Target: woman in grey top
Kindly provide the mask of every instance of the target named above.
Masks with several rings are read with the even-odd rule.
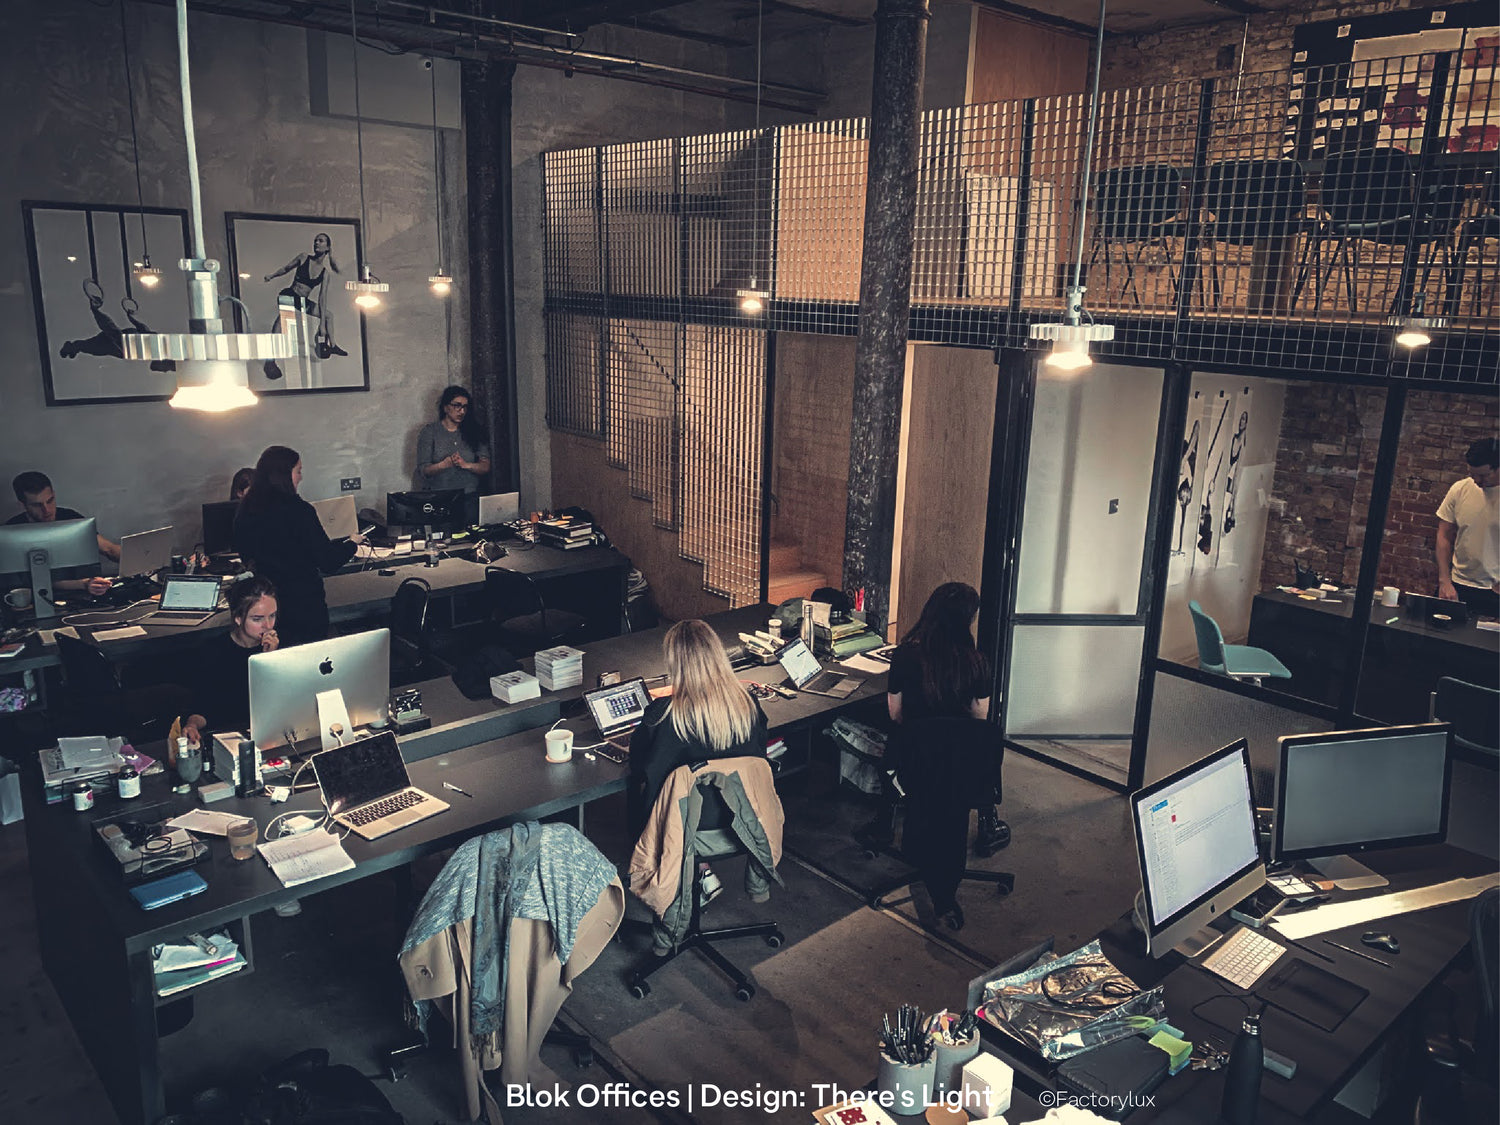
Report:
[[[424,426],[419,435],[417,461],[428,488],[436,490],[451,489],[463,491],[472,508],[470,523],[477,517],[477,498],[480,476],[490,470],[489,450],[469,412],[470,395],[464,387],[451,385],[441,393],[438,406],[438,420]]]

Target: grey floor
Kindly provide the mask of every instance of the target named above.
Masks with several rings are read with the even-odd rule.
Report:
[[[727,890],[709,912],[715,925],[773,916],[789,942],[774,952],[753,938],[731,953],[758,985],[752,1002],[736,1002],[724,977],[694,956],[657,974],[650,997],[636,1001],[622,985],[629,966],[644,953],[643,938],[613,944],[579,982],[563,1020],[588,1032],[597,1043],[597,1064],[578,1071],[565,1050],[549,1047],[542,1058],[563,1089],[624,1081],[639,1090],[679,1091],[708,1081],[727,1089],[791,1089],[807,1101],[770,1114],[759,1108],[698,1110],[693,1119],[708,1122],[807,1122],[819,1083],[856,1088],[872,1078],[880,1014],[908,1001],[929,1010],[962,1004],[969,978],[1047,934],[1063,949],[1079,945],[1125,909],[1138,881],[1124,798],[1020,754],[1006,758],[1004,815],[1013,829],[1013,846],[978,865],[1017,873],[1016,891],[1006,899],[972,883],[959,892],[969,924],[956,935],[928,931],[931,909],[924,892],[897,893],[890,911],[870,911],[860,892],[897,867],[886,859],[866,860],[848,834],[871,813],[866,799],[836,785],[830,769],[784,785],[788,824],[783,888],[766,908],[751,905],[739,891],[736,865],[723,867]],[[173,1107],[194,1089],[241,1081],[295,1050],[316,1046],[373,1076],[382,1048],[402,1037],[402,995],[395,969],[394,878],[377,878],[307,898],[300,918],[255,918],[256,972],[214,983],[200,995],[190,1028],[163,1041]],[[30,908],[24,833],[20,824],[0,828],[0,1118],[9,1125],[111,1125],[115,1118],[40,966]],[[1159,677],[1148,774],[1155,777],[1244,733],[1258,762],[1268,760],[1277,734],[1308,728],[1300,717],[1172,677]],[[413,1062],[402,1081],[379,1083],[410,1125],[460,1121],[462,1108],[452,1053],[437,1050]],[[684,1120],[671,1111],[515,1108],[504,1113],[510,1125],[589,1120],[632,1122]],[[1473,779],[1463,831],[1494,846],[1495,774]],[[590,806],[589,835],[617,862],[628,856],[619,801]],[[1320,1120],[1346,1123],[1344,1110]]]

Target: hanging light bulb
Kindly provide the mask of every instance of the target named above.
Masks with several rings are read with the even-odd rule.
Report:
[[[441,271],[439,266],[439,271],[428,278],[431,290],[436,296],[445,297],[450,294],[453,284],[453,278]]]
[[[759,249],[760,210],[759,205],[759,181],[761,74],[763,55],[763,0],[757,0],[756,75],[755,116],[752,144],[753,167],[751,204],[752,210],[752,230],[751,251],[752,267]],[[753,317],[762,315],[770,298],[769,291],[761,288],[753,272],[748,288],[736,290],[741,314]]]
[[[362,227],[367,237],[370,231],[368,216],[363,168],[362,117],[357,25],[355,0],[350,0],[351,37],[357,140],[357,166]],[[364,311],[373,311],[382,307],[382,295],[389,292],[389,285],[380,281],[371,271],[368,261],[360,265],[360,279],[345,282],[346,290],[355,293],[354,304]]]
[[[360,308],[368,311],[380,308],[382,304],[382,295],[389,291],[389,284],[382,282],[371,271],[367,264],[362,267],[360,281],[351,280],[345,283],[346,290],[356,293],[354,303]]]
[[[1429,330],[1446,327],[1446,319],[1425,316],[1425,294],[1417,294],[1412,301],[1411,314],[1405,317],[1396,317],[1387,322],[1396,327],[1395,344],[1410,350],[1427,346],[1433,341]]]
[[[136,278],[143,287],[153,289],[159,284],[163,276],[163,270],[152,266],[149,253],[144,253],[142,262],[136,264],[133,272]],[[144,216],[142,216],[143,235],[144,239]]]
[[[134,263],[133,275],[144,288],[154,289],[162,279],[163,271],[154,267],[151,262],[145,216],[141,178],[136,119],[131,78],[128,29],[125,16],[124,0],[121,0],[120,8],[122,40],[125,66],[125,77],[132,138],[133,165],[137,182],[138,212],[140,223],[143,254],[141,262]]]
[[[428,277],[431,292],[441,298],[447,298],[453,289],[453,279],[443,267],[443,197],[441,179],[441,163],[439,147],[439,133],[437,121],[436,80],[436,59],[427,59],[430,75],[432,118],[434,183],[436,207],[436,227],[438,258],[434,274]]]
[[[249,389],[246,363],[224,360],[185,361],[177,366],[178,390],[169,401],[169,406],[217,414],[257,403],[257,396]]]
[[[766,303],[770,298],[769,292],[758,288],[756,279],[752,277],[749,289],[736,290],[740,308],[743,313],[750,316],[758,316],[764,311]]]

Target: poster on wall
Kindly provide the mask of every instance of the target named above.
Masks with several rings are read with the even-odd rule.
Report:
[[[1230,418],[1233,402],[1229,394],[1221,389],[1210,404],[1210,435],[1203,463],[1205,475],[1203,492],[1197,512],[1195,549],[1211,563],[1216,557],[1215,547],[1221,534],[1219,523],[1223,509],[1223,495],[1227,476],[1226,471],[1230,439],[1225,427]]]
[[[1213,561],[1215,567],[1231,565],[1238,563],[1238,547],[1246,536],[1242,532],[1238,534],[1238,509],[1246,476],[1244,461],[1251,418],[1253,391],[1246,385],[1235,397],[1229,415],[1233,420],[1232,430],[1229,435],[1223,492],[1223,501],[1218,520],[1219,531]]]
[[[138,332],[186,332],[188,319],[187,288],[175,264],[187,254],[187,214],[185,210],[22,201],[46,404],[52,406],[167,399],[177,389],[172,361],[143,362],[123,359],[122,336]],[[148,256],[164,272],[156,286],[143,286],[132,270]]]
[[[1193,562],[1192,542],[1189,531],[1202,485],[1200,475],[1202,434],[1208,414],[1209,396],[1199,389],[1191,392],[1185,423],[1177,476],[1178,482],[1174,507],[1174,527],[1168,567],[1168,586],[1184,582],[1191,573]]]
[[[258,394],[272,394],[369,390],[364,312],[353,302],[356,295],[345,288],[346,281],[357,280],[363,251],[358,220],[231,213],[226,215],[230,253],[229,271],[234,295],[245,303],[254,332],[285,332],[299,339],[298,354],[290,359],[251,366],[251,388]],[[235,311],[245,332],[243,313]]]

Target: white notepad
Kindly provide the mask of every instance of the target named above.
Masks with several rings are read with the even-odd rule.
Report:
[[[339,838],[319,828],[300,834],[258,844],[258,849],[285,887],[292,887],[336,873],[354,869],[355,863],[343,848]]]

